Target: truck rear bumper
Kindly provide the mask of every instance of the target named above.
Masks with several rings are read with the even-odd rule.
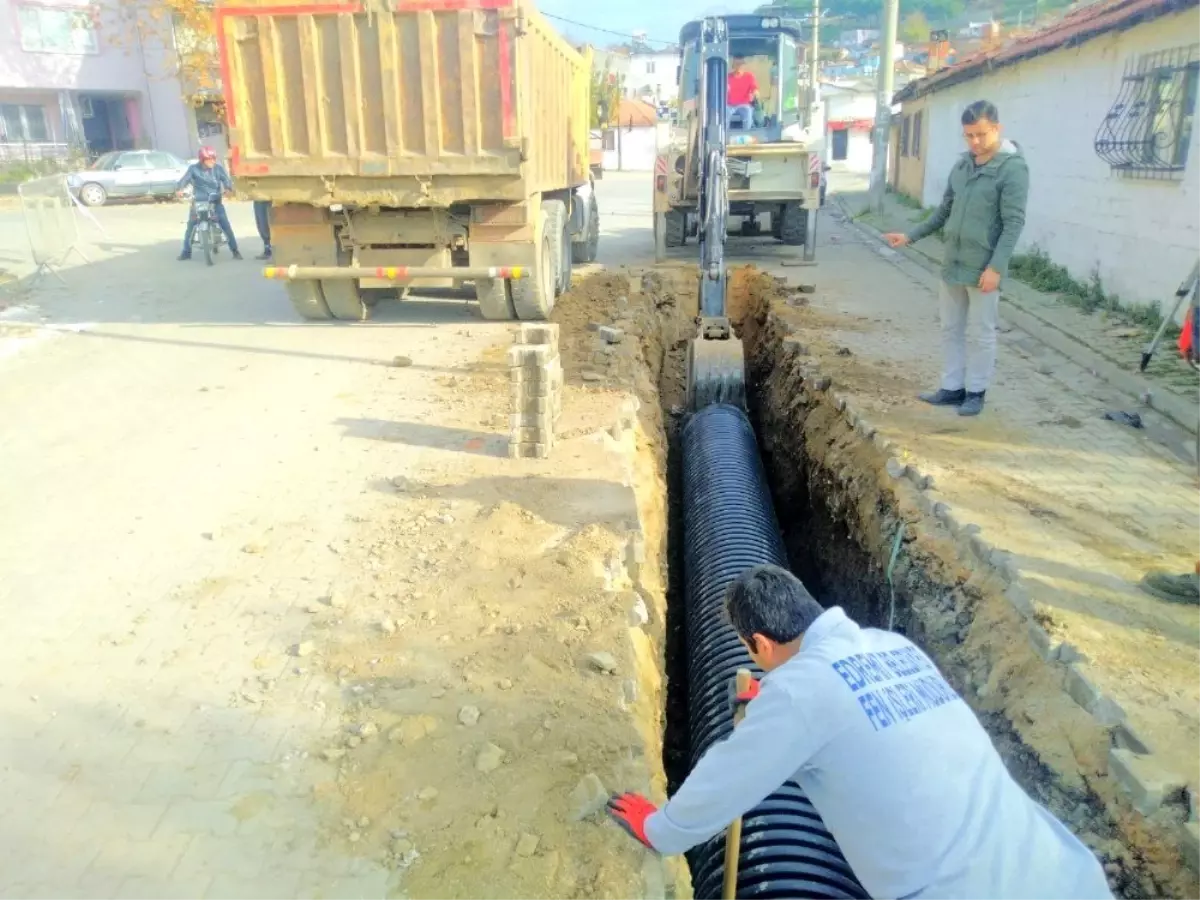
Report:
[[[522,279],[530,276],[530,268],[522,266],[492,267],[471,267],[381,266],[371,267],[337,266],[330,267],[290,265],[264,267],[263,272],[264,278],[283,280],[334,280],[375,279],[392,283],[405,283],[420,279],[448,279],[456,282],[473,281],[484,279]]]

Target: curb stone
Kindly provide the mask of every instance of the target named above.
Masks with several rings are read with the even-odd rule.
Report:
[[[1133,807],[1145,816],[1150,816],[1165,805],[1186,802],[1186,788],[1182,779],[1159,767],[1152,756],[1136,754],[1128,750],[1114,747],[1109,750],[1109,772],[1129,796]]]

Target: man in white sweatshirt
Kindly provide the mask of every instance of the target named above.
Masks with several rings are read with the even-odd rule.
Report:
[[[712,838],[790,779],[801,785],[864,887],[874,898],[1111,898],[1102,868],[1088,848],[1014,782],[977,718],[922,651],[899,634],[857,626],[838,606],[824,611],[793,574],[769,565],[747,571],[729,587],[726,599],[728,617],[756,664],[768,673],[751,693],[744,719],[728,738],[712,746],[661,811],[639,794],[625,794],[609,799],[609,814],[636,839],[662,854],[678,854]]]

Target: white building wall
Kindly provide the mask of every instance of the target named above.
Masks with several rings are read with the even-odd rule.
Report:
[[[657,127],[648,127],[620,128],[617,137],[621,146],[620,155],[615,149],[605,151],[603,166],[606,171],[653,171],[657,148]]]
[[[849,120],[874,120],[876,101],[873,93],[840,89],[835,85],[822,85],[822,91],[827,103],[827,115],[830,122]],[[851,129],[847,141],[847,154],[845,160],[832,160],[833,134],[831,129],[826,129],[825,137],[829,163],[834,170],[866,174],[870,173],[872,156],[871,131]]]
[[[676,76],[679,59],[677,52],[665,53],[633,53],[629,59],[629,66],[625,81],[626,95],[631,98],[654,97],[660,102],[670,103],[678,98],[678,87]]]
[[[844,170],[860,174],[870,174],[873,154],[872,141],[872,132],[868,130],[852,130],[848,139],[847,152],[847,158],[844,164]]]
[[[1005,134],[1020,143],[1030,167],[1031,191],[1020,250],[1036,245],[1081,281],[1097,270],[1106,291],[1118,294],[1124,303],[1158,304],[1168,310],[1175,290],[1193,266],[1200,243],[1200,115],[1195,116],[1184,177],[1173,180],[1130,178],[1115,174],[1093,149],[1094,136],[1117,96],[1125,66],[1129,58],[1196,42],[1200,29],[1200,9],[1195,8],[1120,32],[1096,38],[1075,48],[1059,50],[931,94],[928,98],[928,152],[922,201],[928,207],[940,202],[949,170],[962,151],[960,112],[969,103],[985,97],[997,106]]]

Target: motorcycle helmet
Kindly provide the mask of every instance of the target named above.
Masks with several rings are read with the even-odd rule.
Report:
[[[215,150],[208,146],[202,146],[199,150],[198,157],[201,162],[208,161],[216,161],[217,156]]]

